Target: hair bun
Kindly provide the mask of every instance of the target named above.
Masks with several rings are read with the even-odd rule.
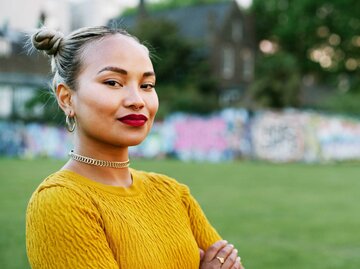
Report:
[[[57,31],[46,29],[43,28],[36,32],[32,37],[32,42],[34,46],[36,49],[45,51],[47,55],[54,55],[58,52],[59,48],[59,46],[63,38],[63,34]]]

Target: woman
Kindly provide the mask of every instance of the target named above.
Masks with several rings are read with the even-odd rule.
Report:
[[[242,268],[236,249],[221,238],[208,221],[187,187],[164,175],[139,171],[129,168],[128,147],[141,143],[150,131],[158,106],[158,99],[155,90],[155,75],[148,49],[123,30],[100,27],[91,27],[78,30],[65,37],[58,32],[41,29],[32,36],[32,43],[36,49],[44,51],[52,57],[52,69],[54,76],[53,88],[60,108],[65,112],[67,129],[74,133],[74,148],[69,154],[71,158],[62,169],[46,178],[34,193],[28,205],[26,226],[27,252],[32,268],[226,268]]]

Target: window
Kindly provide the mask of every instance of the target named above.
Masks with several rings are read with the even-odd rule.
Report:
[[[243,28],[242,21],[239,19],[232,21],[232,29],[231,27],[232,39],[233,41],[238,42],[242,40],[243,36]]]
[[[222,54],[222,77],[226,79],[230,79],[234,76],[235,64],[235,54],[234,49],[233,47],[229,45],[225,45],[223,48]]]
[[[0,57],[7,57],[11,54],[12,50],[11,43],[6,39],[2,37],[0,37]]]
[[[250,49],[246,48],[242,50],[243,73],[243,77],[245,81],[249,81],[253,79],[254,67],[254,57],[253,53]]]
[[[10,116],[12,111],[13,94],[12,90],[13,89],[9,86],[0,85],[0,118],[6,118]]]

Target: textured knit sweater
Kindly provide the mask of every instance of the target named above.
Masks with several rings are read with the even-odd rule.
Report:
[[[66,170],[59,171],[45,179],[34,193],[28,205],[26,220],[26,230],[27,252],[30,263],[33,269],[47,268],[51,269],[62,268],[70,269],[97,268],[111,269],[120,268],[124,269],[149,268],[160,269],[164,268],[199,269],[199,248],[206,250],[212,244],[221,238],[209,223],[199,205],[189,192],[187,187],[164,175],[142,172],[131,169],[133,183],[129,188],[109,186],[99,183],[73,172]]]

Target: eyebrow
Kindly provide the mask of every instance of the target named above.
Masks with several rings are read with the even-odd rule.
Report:
[[[110,71],[118,73],[125,75],[129,74],[128,73],[127,71],[121,68],[112,66],[108,66],[103,68],[98,72],[98,74],[105,71]],[[143,72],[143,77],[146,77],[155,76],[155,73],[153,71]]]

